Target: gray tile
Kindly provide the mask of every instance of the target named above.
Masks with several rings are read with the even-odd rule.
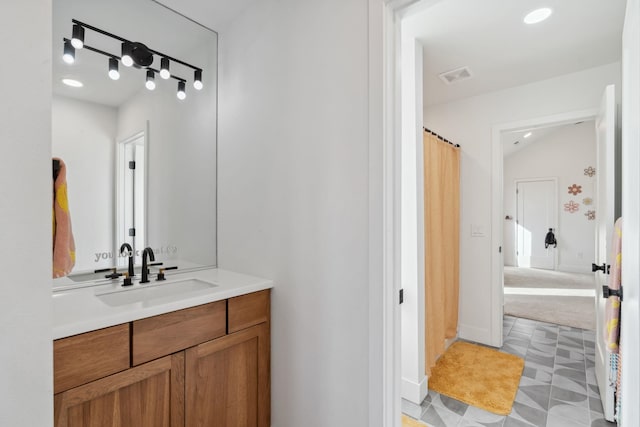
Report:
[[[436,406],[447,410],[461,417],[464,415],[469,405],[467,404],[447,396],[440,394],[438,396],[433,398],[431,404],[432,406]]]
[[[519,419],[519,420],[527,422],[535,426],[545,426],[546,420],[547,412],[524,405],[516,401],[514,402],[512,411],[510,417]]]
[[[553,355],[556,351],[556,347],[555,343],[553,344],[546,344],[538,342],[533,342],[533,340],[529,347],[530,352],[531,351],[535,351],[535,354],[539,354],[545,356],[549,356]]]
[[[602,402],[600,397],[595,397],[589,396],[588,401],[589,399],[589,405],[590,411],[599,414],[603,414],[603,409]]]
[[[584,408],[581,408],[552,399],[550,403],[548,414],[550,416],[562,417],[568,420],[572,420],[578,423],[578,425],[583,425],[587,426],[590,422],[590,417],[589,412],[584,410]]]
[[[523,404],[540,410],[547,411],[549,402],[551,387],[550,385],[522,385],[521,383],[516,396],[516,401]]]
[[[586,380],[587,384],[590,384],[597,385],[597,381],[595,373],[595,367],[590,367],[586,369]]]
[[[585,384],[587,383],[586,376],[585,372],[577,370],[561,367],[557,367],[554,371],[554,375],[562,376]]]
[[[566,368],[570,369],[584,373],[586,369],[584,361],[575,361],[558,356],[556,356],[555,361],[555,368],[557,369],[562,368]]]
[[[557,375],[553,375],[552,384],[557,387],[570,391],[582,394],[588,394],[588,390],[587,385],[578,381],[573,380],[569,378]]]
[[[547,421],[546,427],[589,427],[589,424],[583,424],[576,421],[564,418],[550,413],[548,416]]]
[[[600,398],[599,389],[599,387],[595,384],[587,384],[587,392],[588,396],[592,397],[596,397]]]
[[[506,418],[504,422],[503,427],[539,427],[521,420],[518,418],[512,417],[510,416]]]
[[[460,421],[462,417],[444,408],[438,407],[440,406],[431,405],[424,413],[420,420],[426,423],[431,427],[448,427],[457,426]]]
[[[476,426],[497,427],[502,426],[506,417],[489,412],[476,407],[470,406],[465,414],[463,418],[461,426]]]
[[[535,380],[541,383],[545,383],[550,384],[552,380],[552,373],[539,369],[532,368],[531,366],[525,366],[523,372],[522,376],[528,378]]]
[[[529,342],[531,338],[531,335],[515,331],[512,329],[509,334],[508,337],[518,339]]]
[[[614,422],[610,422],[604,419],[604,416],[601,414],[597,414],[592,412],[591,415],[591,422],[590,426],[593,427],[616,427],[617,424]]]
[[[584,354],[582,350],[577,350],[573,351],[562,348],[558,348],[556,351],[556,356],[558,356],[564,359],[565,359],[573,361],[584,361]]]
[[[537,354],[533,352],[527,352],[525,361],[533,362],[538,365],[545,366],[553,369],[555,363],[555,359],[553,355],[551,356],[544,356]]]
[[[582,407],[588,410],[588,404],[587,395],[580,393],[578,393],[555,386],[552,385],[551,398],[559,401]]]

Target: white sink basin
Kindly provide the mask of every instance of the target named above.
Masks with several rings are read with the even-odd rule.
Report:
[[[182,280],[167,282],[156,282],[142,285],[136,284],[129,288],[125,288],[115,291],[95,295],[102,302],[110,306],[119,306],[133,304],[140,304],[143,306],[151,306],[186,298],[218,286],[216,284],[197,279],[186,279]]]

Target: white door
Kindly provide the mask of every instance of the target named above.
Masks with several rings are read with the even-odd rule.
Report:
[[[606,88],[596,122],[597,146],[596,184],[596,233],[595,264],[601,266],[610,266],[610,247],[615,217],[615,122],[615,87],[611,85]],[[610,357],[603,336],[603,331],[605,319],[605,302],[602,287],[608,283],[608,276],[605,271],[600,270],[595,273],[596,309],[596,351],[595,372],[604,411],[605,418],[613,422],[614,410],[614,388],[615,378],[610,378]]]
[[[545,180],[519,181],[516,184],[517,200],[516,229],[517,249],[517,266],[546,269],[555,269],[555,249],[551,246],[545,249],[545,238],[550,228],[556,233],[555,217],[557,217],[556,210],[556,181],[551,179]]]

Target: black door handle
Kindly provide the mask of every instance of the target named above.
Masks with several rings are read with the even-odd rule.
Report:
[[[597,265],[594,263],[592,263],[592,272],[596,272],[600,270],[604,273],[607,274],[611,273],[610,272],[610,266],[606,265],[606,263],[603,263],[602,266]]]

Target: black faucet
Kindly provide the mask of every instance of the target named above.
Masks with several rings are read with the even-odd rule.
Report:
[[[120,248],[120,254],[123,254],[125,250],[128,250],[129,255],[128,258],[128,276],[130,277],[134,277],[135,273],[134,272],[134,255],[133,250],[130,244],[126,243],[123,243]]]
[[[140,282],[141,284],[149,282],[148,278],[149,270],[147,266],[147,257],[148,255],[150,261],[155,261],[155,257],[153,251],[150,247],[148,247],[143,250],[142,257],[142,277]]]

